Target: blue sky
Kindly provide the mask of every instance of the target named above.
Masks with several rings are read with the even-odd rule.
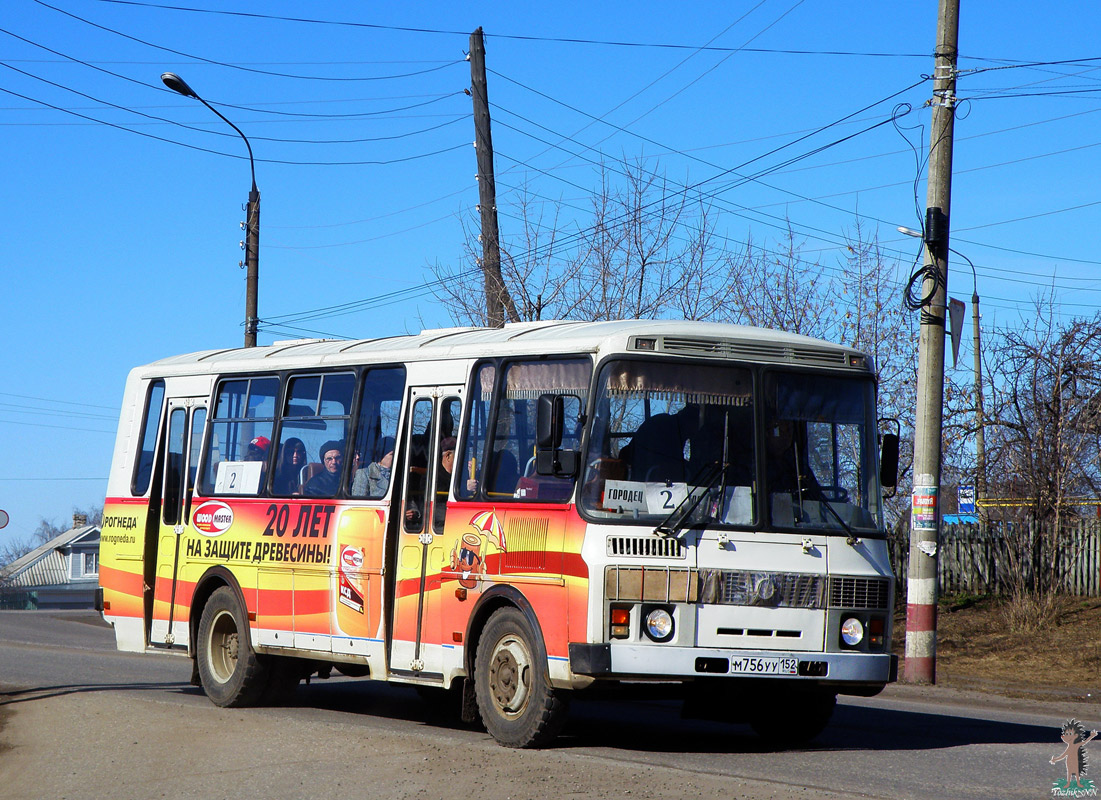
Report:
[[[160,72],[176,71],[251,138],[261,196],[260,344],[308,333],[275,324],[281,315],[376,297],[357,313],[315,319],[298,326],[342,337],[386,335],[452,324],[425,284],[436,277],[430,267],[464,270],[462,220],[472,218],[477,201],[467,51],[469,31],[485,29],[502,236],[517,233],[506,207],[518,187],[563,206],[564,225],[577,224],[598,174],[592,161],[641,158],[676,182],[714,190],[713,176],[761,156],[742,173],[797,162],[720,194],[719,232],[734,242],[776,243],[786,216],[806,249],[830,269],[842,258],[840,240],[859,216],[906,272],[916,248],[894,226],[918,227],[915,207],[923,208],[930,86],[937,3],[839,3],[822,0],[750,0],[730,3],[383,4],[179,1],[176,8],[102,0],[6,0],[0,13],[0,129],[5,147],[0,253],[5,275],[0,331],[5,342],[0,390],[0,505],[12,518],[0,541],[29,536],[41,516],[65,522],[73,507],[102,503],[125,372],[162,356],[241,344],[245,285],[238,242],[250,177],[242,140],[199,103],[164,90]],[[984,327],[1028,316],[1032,295],[1053,287],[1067,314],[1095,314],[1100,287],[1095,239],[1101,99],[1101,24],[1078,5],[965,0],[960,23],[961,69],[952,215],[953,244],[977,266]],[[957,259],[949,293],[968,301],[972,276]],[[800,137],[867,107],[853,118],[792,145]],[[294,20],[186,10],[182,7],[299,18]],[[893,126],[888,120],[900,102],[913,108]]]

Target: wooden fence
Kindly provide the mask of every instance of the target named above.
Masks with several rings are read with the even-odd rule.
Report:
[[[1026,526],[1014,528],[994,527],[982,532],[978,525],[942,525],[938,553],[938,591],[943,595],[963,592],[1005,594],[1011,590],[1015,564],[1023,580],[1031,587],[1039,571],[1046,571],[1051,564],[1057,591],[1078,596],[1101,596],[1101,521],[1076,521],[1063,527],[1057,538],[1053,539],[1051,528]],[[891,558],[900,589],[904,590],[909,554],[908,542],[897,539],[890,541]],[[1046,550],[1052,558],[1014,559],[1011,550],[1015,552],[1041,553]],[[1041,546],[1037,546],[1037,537],[1047,537]]]

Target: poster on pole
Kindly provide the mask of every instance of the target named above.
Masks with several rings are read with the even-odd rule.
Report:
[[[912,495],[912,529],[923,531],[936,531],[938,514],[938,487],[932,486],[915,486]]]

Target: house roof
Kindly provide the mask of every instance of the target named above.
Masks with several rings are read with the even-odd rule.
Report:
[[[70,583],[70,577],[66,566],[65,551],[78,542],[97,543],[100,536],[100,528],[94,524],[71,529],[41,545],[0,569],[0,578],[7,587],[17,587],[26,588],[42,586],[54,586]]]

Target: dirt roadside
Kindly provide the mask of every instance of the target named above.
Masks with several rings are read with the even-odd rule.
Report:
[[[987,597],[961,596],[943,598],[938,607],[937,685],[952,688],[969,689],[1011,697],[1096,703],[1101,702],[1101,598],[1065,598],[1060,601],[1054,621],[1033,631],[1013,631],[1006,619],[1006,607],[1002,601]],[[902,656],[905,642],[904,605],[895,620],[894,650]]]

